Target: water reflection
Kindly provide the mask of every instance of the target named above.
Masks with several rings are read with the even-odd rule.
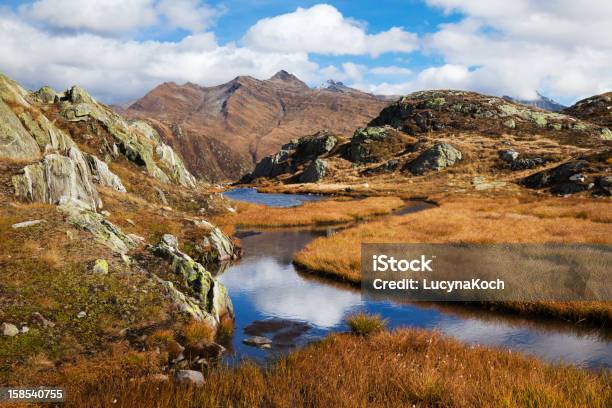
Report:
[[[247,335],[244,330],[255,321],[278,318],[307,323],[313,327],[296,339],[295,344],[299,345],[323,336],[330,331],[343,331],[347,329],[344,323],[345,316],[359,310],[380,314],[389,320],[391,327],[407,326],[434,329],[467,343],[493,345],[532,354],[550,361],[564,361],[587,367],[612,367],[612,345],[610,341],[610,331],[584,328],[556,323],[535,321],[518,317],[500,315],[489,311],[450,304],[401,304],[363,299],[357,289],[298,273],[291,262],[293,254],[317,236],[324,235],[327,231],[291,230],[274,230],[257,233],[240,232],[245,257],[238,263],[230,266],[219,278],[228,289],[236,310],[236,334],[232,344],[237,356],[262,359],[274,352],[266,351],[243,345],[242,341]]]

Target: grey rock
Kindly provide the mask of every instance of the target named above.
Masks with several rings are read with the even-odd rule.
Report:
[[[507,150],[502,150],[498,152],[500,159],[508,163],[510,163],[519,158],[519,154],[518,152],[514,150],[509,149]]]
[[[112,188],[121,193],[125,193],[126,189],[118,176],[111,171],[106,163],[100,160],[95,156],[90,154],[86,154],[85,157],[89,166],[89,167],[93,181],[100,185]]]
[[[43,223],[46,220],[42,220],[38,219],[40,220],[31,220],[18,223],[12,225],[12,228],[15,229],[25,228]]]
[[[609,196],[612,195],[612,176],[603,176],[605,177],[600,177],[597,181],[596,185],[604,194]]]
[[[24,167],[21,174],[14,176],[12,180],[17,197],[25,201],[40,202],[54,204],[69,204],[94,210],[101,207],[102,203],[94,186],[91,181],[91,174],[82,154],[75,146],[69,149],[68,156],[56,154],[49,154],[40,162]]]
[[[200,371],[190,370],[178,370],[175,374],[175,380],[180,383],[192,385],[196,386],[200,386],[204,385],[205,380],[203,375]]]
[[[326,174],[327,165],[325,161],[321,159],[315,159],[303,172],[299,178],[299,183],[314,183],[318,182],[324,178]]]
[[[135,242],[126,235],[116,226],[104,218],[104,216],[85,208],[81,208],[70,205],[59,205],[58,210],[67,216],[67,221],[78,228],[88,231],[94,236],[94,240],[106,246],[118,254],[126,254],[128,251],[136,246]]]
[[[13,337],[19,334],[19,329],[14,325],[10,323],[2,323],[1,328],[2,333],[4,336]]]
[[[334,148],[338,141],[337,137],[327,132],[322,132],[313,136],[305,137],[299,139],[295,154],[298,162],[302,162],[330,152]]]
[[[84,311],[79,311],[77,314],[77,318],[80,319],[82,319],[86,317],[87,315],[88,314]]]
[[[408,165],[409,171],[417,175],[421,175],[429,171],[438,171],[446,167],[453,165],[462,159],[462,153],[450,144],[446,143],[439,143],[428,149],[423,152]]]
[[[272,340],[266,337],[260,336],[253,336],[242,340],[243,343],[247,345],[256,347],[261,348],[271,348],[272,344]]]
[[[165,234],[160,242],[152,248],[152,252],[157,255],[170,261],[172,272],[180,278],[184,286],[190,289],[204,310],[214,318],[215,322],[219,322],[222,317],[228,315],[233,318],[233,307],[227,289],[213,277],[211,273],[199,263],[194,260],[189,256],[178,249],[178,241],[171,235]]]
[[[30,106],[24,97],[28,93],[16,83],[4,75],[0,74],[0,158],[23,159],[34,159],[40,157],[40,150],[36,141],[24,127],[20,120],[10,107],[10,105]]]

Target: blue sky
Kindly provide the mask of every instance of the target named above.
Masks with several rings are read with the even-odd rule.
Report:
[[[172,0],[37,0],[33,1],[0,1],[0,70],[31,88],[47,84],[60,89],[78,83],[105,102],[123,102],[139,97],[158,84],[167,81],[181,83],[189,81],[208,86],[228,81],[237,75],[250,75],[264,80],[280,69],[287,69],[314,87],[326,79],[340,80],[354,87],[379,94],[403,94],[422,89],[443,88],[461,88],[497,95],[507,94],[525,98],[534,97],[537,90],[568,105],[582,97],[611,90],[612,83],[612,2],[604,0],[552,0],[544,2],[535,0],[426,0],[322,1],[230,0],[220,1]]]

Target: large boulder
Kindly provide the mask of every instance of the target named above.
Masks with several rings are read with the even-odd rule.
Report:
[[[21,174],[14,176],[12,181],[18,198],[28,201],[55,204],[71,204],[95,210],[101,207],[102,203],[91,180],[91,173],[82,153],[74,147],[69,150],[67,157],[57,154],[49,154],[40,162],[24,167]]]
[[[419,156],[409,163],[407,167],[410,172],[417,175],[421,175],[430,171],[438,171],[446,167],[453,165],[462,159],[462,154],[458,149],[447,143],[439,143],[421,153]]]
[[[305,169],[302,173],[299,178],[299,183],[314,183],[318,182],[324,178],[326,174],[327,165],[325,161],[317,158],[308,166]]]
[[[396,131],[390,127],[365,127],[357,130],[352,137],[348,150],[348,158],[351,162],[358,163],[370,163],[383,161],[405,151],[408,146],[417,141],[413,138]]]
[[[180,278],[184,286],[190,289],[194,296],[199,302],[203,311],[211,315],[216,322],[220,321],[222,317],[228,315],[233,317],[233,307],[226,288],[214,278],[210,272],[188,255],[179,250],[177,239],[171,235],[165,234],[158,244],[152,248],[153,253],[169,261],[171,265],[171,271]]]
[[[259,161],[251,174],[251,178],[254,179],[262,177],[275,177],[291,170],[291,166],[288,160],[289,158],[289,151],[281,149],[278,153],[264,157],[263,159]]]

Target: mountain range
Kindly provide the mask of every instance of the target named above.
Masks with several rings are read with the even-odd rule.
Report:
[[[325,129],[338,134],[350,136],[356,127],[365,125],[373,118],[390,102],[389,97],[378,96],[347,87],[340,82],[328,81],[324,87],[311,88],[295,76],[283,70],[266,80],[260,80],[247,76],[240,76],[224,84],[210,87],[205,87],[190,83],[181,85],[171,82],[161,84],[125,108],[116,108],[119,112],[132,119],[147,119],[170,145],[182,155],[189,169],[194,175],[211,181],[238,178],[251,170],[256,162],[275,151],[283,144],[295,138]]]

